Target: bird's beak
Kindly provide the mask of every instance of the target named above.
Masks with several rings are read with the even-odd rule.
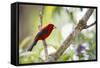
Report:
[[[54,26],[53,28],[55,29],[57,27]]]

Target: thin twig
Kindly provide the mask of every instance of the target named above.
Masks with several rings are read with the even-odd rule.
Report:
[[[86,26],[85,29],[89,28],[90,27],[91,27],[96,24],[96,20],[95,22],[91,24]]]
[[[48,53],[46,40],[42,40],[43,42],[45,54],[45,58],[47,61],[48,57]],[[41,25],[40,23],[39,27],[41,30],[43,23],[43,17],[44,11],[44,7],[42,7],[42,12],[40,12],[40,21]]]
[[[48,59],[48,55],[47,44],[45,40],[43,40],[44,47],[45,51],[45,59],[47,60]]]

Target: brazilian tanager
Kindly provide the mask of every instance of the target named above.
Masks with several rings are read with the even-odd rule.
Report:
[[[33,48],[39,40],[44,40],[50,35],[52,31],[55,27],[53,24],[48,24],[48,25],[39,31],[36,35],[32,44],[28,49],[28,51],[32,51]]]

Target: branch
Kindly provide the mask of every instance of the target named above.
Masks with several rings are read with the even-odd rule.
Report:
[[[90,17],[94,10],[95,9],[88,9],[88,10],[83,17],[82,20],[86,23]]]
[[[76,37],[77,37],[79,33],[80,33],[82,29],[83,29],[88,25],[86,25],[89,18],[92,14],[94,10],[95,9],[88,9],[87,11],[81,20],[79,20],[79,22],[74,30],[75,31],[71,31],[73,32],[67,37],[69,38],[66,38],[58,50],[53,54],[49,56],[48,60],[45,61],[47,62],[55,62],[64,52],[70,45],[75,38]]]
[[[42,40],[43,42],[45,54],[45,58],[47,61],[48,55],[47,44],[45,40]],[[43,12],[44,8],[43,6],[42,8],[42,12],[40,12],[40,23],[42,24],[39,25],[39,29],[43,28],[42,27],[43,22],[43,18],[44,10]]]
[[[45,40],[43,40],[44,47],[45,51],[45,58],[47,61],[48,57],[48,53],[47,44]]]
[[[91,27],[96,24],[96,20],[95,22],[91,24],[86,26],[85,29],[89,28],[90,27]]]

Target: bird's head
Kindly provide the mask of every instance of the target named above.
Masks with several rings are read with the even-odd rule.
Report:
[[[47,28],[48,27],[51,31],[52,30],[56,28],[54,25],[55,24],[48,24]]]

